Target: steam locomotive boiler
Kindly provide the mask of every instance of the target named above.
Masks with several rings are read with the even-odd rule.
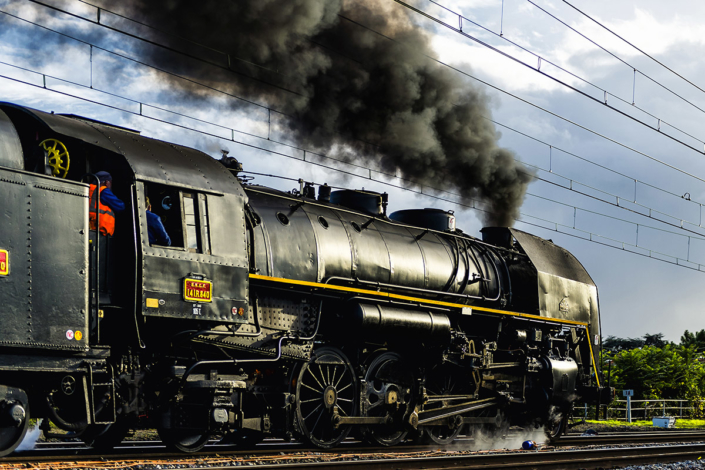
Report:
[[[351,433],[385,447],[411,437],[447,445],[466,429],[500,433],[508,424],[545,428],[554,437],[562,432],[568,412],[576,400],[594,401],[609,393],[599,379],[600,330],[597,289],[582,265],[570,253],[548,241],[515,229],[500,227],[483,228],[481,241],[458,230],[454,214],[433,208],[387,212],[387,195],[367,191],[337,190],[302,182],[299,188],[286,193],[246,182],[235,159],[223,157],[220,161],[193,149],[147,138],[135,131],[72,115],[57,115],[4,103],[0,104],[0,324],[0,456],[10,454],[22,440],[31,417],[76,433],[94,448],[112,448],[133,428],[154,427],[169,446],[185,451],[196,451],[217,435],[227,442],[250,445],[269,435],[304,440],[323,448],[333,447]],[[114,194],[127,205],[117,216],[114,236],[103,236],[88,223],[99,170],[112,173]],[[170,247],[149,242],[146,198],[171,237]]]

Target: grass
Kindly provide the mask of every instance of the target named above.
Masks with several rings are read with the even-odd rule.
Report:
[[[586,422],[593,425],[635,427],[653,427],[652,420],[635,420],[628,424],[626,421],[612,420],[602,420],[598,421],[594,420],[587,420]],[[705,419],[685,419],[676,418],[675,428],[686,429],[705,428]]]

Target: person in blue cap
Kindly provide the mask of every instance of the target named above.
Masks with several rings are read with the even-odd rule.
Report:
[[[149,199],[147,196],[145,200],[146,204],[146,212],[148,227],[148,233],[150,245],[155,244],[166,246],[171,246],[171,241],[169,236],[164,227],[160,217],[152,212],[151,211],[151,204]]]
[[[95,175],[100,180],[100,186],[98,189],[95,184],[90,184],[90,197],[89,214],[90,226],[93,231],[96,227],[96,221],[100,213],[100,234],[108,236],[113,236],[115,228],[115,214],[124,211],[125,205],[122,201],[113,194],[111,190],[112,182],[112,176],[107,171],[99,171]],[[99,202],[95,200],[96,193],[100,193]]]

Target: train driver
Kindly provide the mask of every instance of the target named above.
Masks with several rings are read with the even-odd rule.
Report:
[[[167,246],[171,246],[171,241],[169,236],[164,227],[160,217],[152,212],[151,211],[151,204],[149,198],[146,196],[146,212],[148,227],[148,233],[150,245],[155,244]]]
[[[98,210],[100,214],[100,231],[101,235],[110,236],[114,235],[115,225],[115,213],[122,212],[125,208],[125,204],[113,194],[111,190],[112,182],[112,176],[107,171],[100,171],[95,174],[100,181]],[[96,185],[90,184],[90,195],[89,217],[91,230],[95,230],[97,217],[95,195]]]

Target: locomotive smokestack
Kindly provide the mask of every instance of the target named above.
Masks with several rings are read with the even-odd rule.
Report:
[[[516,162],[511,151],[498,147],[499,134],[486,118],[490,116],[487,96],[455,72],[424,56],[436,57],[426,33],[410,20],[408,9],[382,0],[245,0],[224,3],[216,0],[156,2],[145,0],[130,0],[121,4],[122,12],[171,33],[182,35],[226,54],[229,71],[179,56],[162,48],[147,46],[141,51],[150,63],[225,91],[256,100],[292,117],[287,120],[280,114],[277,128],[294,135],[299,146],[345,160],[365,164],[429,187],[457,192],[465,202],[479,198],[489,211],[485,223],[498,226],[511,225],[524,198],[532,173]],[[191,82],[164,75],[171,88],[185,92],[188,98],[201,98],[205,89]],[[173,47],[181,51],[184,42],[175,40]]]

